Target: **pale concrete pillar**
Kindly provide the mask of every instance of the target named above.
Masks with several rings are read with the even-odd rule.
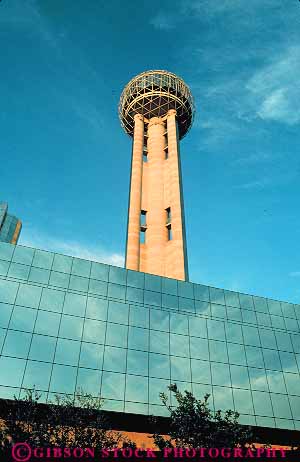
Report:
[[[140,254],[140,217],[141,207],[142,185],[143,152],[144,140],[144,120],[142,115],[136,114],[134,118],[134,126],[133,145],[132,156],[131,175],[130,192],[128,218],[127,240],[126,253],[126,262],[125,264],[126,268],[138,271],[139,270]]]
[[[22,228],[22,223],[19,219],[18,221],[12,238],[11,243],[12,244],[16,245],[18,241],[19,236]]]
[[[188,280],[187,267],[187,262],[185,238],[185,230],[183,206],[181,190],[180,158],[177,128],[176,115],[176,110],[169,110],[167,116],[168,149],[169,151],[168,163],[171,203],[171,213],[172,241],[169,246],[170,258],[168,259],[171,263],[166,275],[169,277],[181,280]]]
[[[167,240],[166,235],[164,201],[164,168],[165,154],[164,150],[165,144],[165,125],[162,119],[158,117],[154,117],[150,119],[148,126],[148,141],[147,145],[148,151],[148,182],[147,193],[149,200],[149,210],[147,210],[147,221],[146,242],[145,246],[147,255],[146,260],[146,271],[152,274],[161,275],[165,275],[165,249]]]

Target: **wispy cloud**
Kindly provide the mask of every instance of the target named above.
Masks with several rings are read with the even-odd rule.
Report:
[[[31,33],[37,34],[41,40],[45,41],[52,48],[59,52],[60,50],[59,42],[64,36],[66,32],[62,31],[55,35],[45,18],[40,12],[38,4],[36,0],[28,0],[25,2],[21,2],[17,0],[11,0],[5,3],[1,9],[0,23],[3,28],[7,24],[10,28],[13,27],[22,28],[22,30],[26,29]]]
[[[236,136],[240,129],[238,125],[228,118],[220,118],[209,116],[207,119],[195,124],[194,129],[199,128],[202,133],[201,133],[199,146],[206,148],[217,148],[224,141],[231,141],[232,137]]]
[[[22,245],[60,253],[81,258],[100,262],[118,266],[124,266],[124,256],[117,252],[111,252],[102,247],[101,244],[97,245],[92,245],[81,242],[63,239],[54,238],[43,232],[31,229],[29,229],[27,233],[28,237],[21,234],[19,244]]]
[[[231,128],[235,125],[247,129],[247,124],[257,121],[276,122],[292,125],[300,123],[300,87],[298,83],[300,71],[299,27],[295,19],[295,11],[293,7],[285,9],[274,0],[253,0],[249,3],[245,0],[185,0],[177,0],[177,2],[165,6],[151,18],[150,24],[157,29],[170,32],[184,22],[195,21],[208,29],[205,37],[194,35],[192,39],[187,40],[182,58],[193,69],[194,81],[189,83],[197,99],[202,99],[203,107],[210,108],[214,111],[223,108],[223,120],[230,121]],[[213,85],[200,79],[203,67],[210,70],[215,81]],[[216,31],[230,35],[216,48],[215,43],[218,38]],[[219,126],[214,127],[219,142],[228,131]],[[216,21],[216,16],[223,18],[219,28],[211,27],[211,21]],[[209,137],[207,141],[214,143],[214,137]],[[279,19],[281,28],[277,28]],[[275,49],[273,40],[277,40]],[[210,128],[207,124],[201,128]],[[251,44],[247,45],[251,36]]]
[[[88,62],[85,55],[81,51],[79,47],[76,50],[76,67],[73,61],[74,57],[70,55],[70,44],[68,32],[60,22],[54,23],[50,21],[46,14],[44,14],[40,4],[37,0],[28,0],[22,3],[18,0],[11,0],[1,5],[0,25],[4,27],[6,25],[12,30],[37,37],[37,42],[42,42],[48,47],[51,54],[51,59],[57,61],[57,67],[53,66],[48,72],[55,75],[58,69],[64,68],[68,77],[67,84],[64,80],[60,80],[60,85],[58,86],[54,77],[47,91],[53,94],[53,98],[69,107],[73,107],[73,114],[86,123],[95,133],[99,134],[102,127],[102,123],[104,118],[100,110],[99,103],[95,100],[93,88],[98,88],[101,79],[94,69]],[[85,76],[85,85],[82,85],[82,76]],[[102,81],[100,85],[105,85]]]
[[[243,290],[242,286],[240,282],[236,280],[233,280],[229,282],[228,283],[226,286],[226,289],[229,290],[237,292],[242,292]]]
[[[87,100],[77,101],[74,97],[71,102],[74,112],[77,116],[88,124],[95,132],[95,133],[99,134],[103,124],[103,116],[96,104],[91,104],[91,102]]]
[[[263,189],[267,186],[272,185],[273,181],[273,179],[269,177],[262,177],[262,178],[244,183],[237,186],[236,188],[241,189],[248,190],[259,189]]]
[[[205,84],[200,79],[191,84],[192,91],[196,94],[196,101],[200,100],[205,111],[194,125],[194,129],[200,129],[202,133],[199,139],[199,146],[206,148],[220,148],[224,143],[241,137],[245,140],[248,137],[253,139],[254,130],[257,139],[263,139],[269,128],[267,124],[273,122],[292,126],[300,123],[300,107],[298,103],[300,99],[300,86],[297,79],[300,74],[300,47],[291,46],[286,48],[275,56],[262,59],[260,67],[249,67],[250,78],[245,81],[244,75],[238,73],[233,77],[227,73],[225,65],[222,77],[218,82]],[[234,161],[234,166],[242,166],[276,162],[280,160],[273,152],[263,152],[241,157]],[[246,188],[261,187],[270,181],[264,178],[258,182],[245,186]]]
[[[270,152],[257,152],[255,153],[243,156],[237,158],[232,161],[231,165],[237,167],[247,167],[254,166],[258,164],[262,164],[272,162],[280,156],[274,154]]]
[[[292,170],[287,168],[285,171],[283,168],[281,170],[271,171],[271,170],[267,173],[257,178],[252,180],[235,186],[235,189],[252,190],[256,189],[261,190],[266,188],[275,187],[279,187],[284,186],[293,182],[298,177],[299,173],[297,170]]]
[[[300,99],[300,86],[298,81],[298,77],[300,73],[300,46],[291,46],[286,48],[278,54],[273,57],[271,63],[269,57],[266,57],[260,67],[256,70],[249,69],[250,77],[245,83],[244,76],[237,74],[234,79],[228,75],[224,69],[223,81],[208,86],[202,90],[202,98],[205,98],[206,104],[218,110],[222,104],[224,118],[221,124],[226,124],[230,120],[231,125],[243,126],[246,127],[250,123],[257,120],[283,123],[289,125],[294,125],[300,123],[300,107],[298,103]],[[210,128],[210,124],[205,124],[202,128]],[[215,126],[217,130],[220,123]]]
[[[162,12],[160,12],[150,20],[150,25],[152,25],[155,29],[164,30],[170,30],[174,29],[180,20],[180,16],[175,15]]]
[[[180,0],[182,1],[172,2],[169,7],[162,9],[150,20],[150,24],[156,28],[165,30],[172,29],[180,23],[192,18],[193,19],[203,19],[207,21],[214,20],[216,16],[223,15],[230,15],[239,20],[243,27],[247,26],[252,27],[253,23],[252,12],[257,10],[259,8],[264,9],[270,13],[271,9],[279,9],[274,4],[274,0],[253,0],[249,2],[245,0],[218,0],[214,1],[210,0]],[[256,21],[256,26],[259,26],[258,21],[259,17]],[[265,18],[261,18],[262,24]]]
[[[256,115],[262,119],[285,123],[289,125],[293,125],[300,122],[300,105],[299,107],[300,93],[299,77],[300,71],[300,46],[292,46],[279,56],[269,65],[255,73],[246,86],[257,105]]]
[[[206,16],[211,16],[212,13],[216,14],[225,10],[228,6],[226,1],[222,1],[213,2],[214,8],[212,10],[211,5],[211,0],[193,1],[195,0],[189,0],[177,2],[177,4],[174,8],[174,3],[172,3],[172,8],[168,9],[162,9],[155,14],[150,20],[150,24],[155,28],[161,30],[170,30],[174,29],[177,25],[183,22],[191,17]]]
[[[290,272],[289,275],[291,277],[300,277],[300,271],[292,271],[294,272]]]

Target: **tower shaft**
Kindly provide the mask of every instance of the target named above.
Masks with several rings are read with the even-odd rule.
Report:
[[[137,114],[134,119],[134,126],[130,190],[126,256],[126,268],[182,280],[188,280],[183,203],[181,185],[179,142],[175,110],[169,110],[165,117],[153,117],[149,120],[144,120],[141,115]],[[147,148],[144,156],[144,136],[147,140]]]
[[[140,114],[136,114],[134,118],[134,129],[132,155],[131,166],[130,193],[128,215],[127,237],[126,256],[126,267],[136,270],[139,270],[140,262],[140,219],[141,209],[142,187],[143,157],[144,135],[144,122],[143,118]]]

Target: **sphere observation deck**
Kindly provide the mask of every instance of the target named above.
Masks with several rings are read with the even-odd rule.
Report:
[[[170,109],[176,109],[179,135],[179,139],[183,138],[190,128],[192,124],[194,115],[194,102],[190,90],[183,80],[174,74],[163,70],[154,70],[144,72],[136,76],[127,84],[122,93],[119,105],[119,115],[122,126],[129,135],[133,137],[134,125],[134,115],[141,114],[147,121],[154,117],[165,117]]]

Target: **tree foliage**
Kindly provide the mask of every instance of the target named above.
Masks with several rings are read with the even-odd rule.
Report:
[[[239,446],[243,447],[253,442],[253,436],[249,427],[241,426],[238,421],[239,417],[238,413],[231,410],[223,412],[219,410],[213,413],[209,406],[209,394],[205,395],[203,400],[196,399],[190,391],[180,392],[176,384],[172,384],[169,388],[177,402],[177,407],[174,408],[169,404],[167,395],[163,393],[160,394],[161,401],[168,410],[170,414],[170,430],[166,438],[158,433],[154,433],[153,436],[155,443],[161,450],[166,447],[180,447],[193,448],[202,447],[211,448],[234,447]]]
[[[66,447],[87,447],[95,449],[121,447],[135,447],[135,444],[120,433],[109,429],[109,423],[101,410],[103,402],[100,398],[95,398],[81,390],[74,397],[56,395],[53,402],[47,406],[40,403],[41,395],[34,390],[27,390],[23,399],[16,399],[10,404],[8,412],[0,423],[0,449],[7,450],[16,442],[27,442],[32,448],[39,447],[51,447],[55,446]]]

